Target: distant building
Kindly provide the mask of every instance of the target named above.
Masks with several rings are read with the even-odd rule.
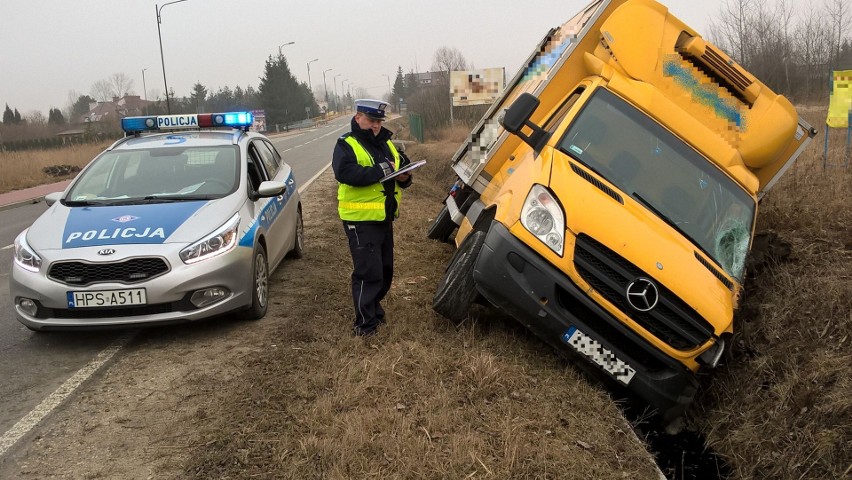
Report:
[[[153,103],[142,100],[140,96],[132,95],[126,95],[123,97],[113,97],[113,101],[99,102],[91,102],[89,111],[73,121],[77,123],[106,122],[112,121],[116,122],[120,119],[129,116],[133,116],[144,115],[146,104]]]
[[[443,78],[444,72],[425,72],[421,73],[416,73],[416,78],[419,85],[423,86],[427,86],[439,83],[439,80]]]

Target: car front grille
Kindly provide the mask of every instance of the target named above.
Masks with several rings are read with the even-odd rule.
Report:
[[[92,263],[77,261],[58,262],[53,264],[49,270],[48,277],[54,280],[68,285],[81,286],[98,283],[115,282],[130,284],[145,281],[163,274],[169,270],[169,266],[163,258],[155,257],[140,257],[119,262],[99,263]]]
[[[639,278],[654,279],[652,277],[616,253],[588,235],[582,234],[577,237],[574,258],[574,265],[581,277],[611,303],[652,334],[667,344],[679,350],[686,350],[700,345],[708,340],[714,331],[713,327],[693,309],[673,293],[658,282],[654,280],[659,293],[659,300],[656,306],[648,311],[640,311],[632,307],[627,300],[626,290],[630,283]]]

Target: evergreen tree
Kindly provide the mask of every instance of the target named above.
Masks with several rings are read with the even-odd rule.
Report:
[[[193,85],[191,94],[190,95],[192,106],[197,113],[205,113],[205,101],[207,97],[207,89],[199,81]]]
[[[390,98],[392,104],[398,106],[401,98],[403,99],[405,98],[404,91],[405,86],[404,83],[404,75],[401,66],[398,66],[398,68],[391,95],[391,100]]]
[[[95,103],[95,99],[88,95],[80,95],[76,100],[71,107],[70,118],[68,119],[72,122],[75,122],[81,116],[89,112],[91,103]]]
[[[56,108],[51,108],[49,112],[48,121],[48,125],[61,125],[65,124],[65,119],[60,109]]]
[[[273,58],[271,55],[266,62],[264,74],[258,88],[258,97],[259,103],[266,112],[267,124],[286,124],[304,119],[308,116],[316,116],[319,112],[319,108],[310,90],[306,84],[299,84],[291,72],[288,65],[286,58],[282,56]]]
[[[11,109],[8,104],[6,104],[3,116],[3,124],[9,126],[7,125],[11,125],[15,123],[15,119],[13,111]]]
[[[17,109],[17,107],[14,111],[14,124],[23,124],[24,122],[21,115]]]

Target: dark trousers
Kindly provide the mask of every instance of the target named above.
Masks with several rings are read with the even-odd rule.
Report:
[[[355,315],[354,329],[356,334],[373,334],[380,323],[384,322],[385,313],[380,303],[390,289],[393,276],[393,233],[392,222],[369,224],[344,222],[344,227],[353,261],[353,272],[351,278],[351,286]]]

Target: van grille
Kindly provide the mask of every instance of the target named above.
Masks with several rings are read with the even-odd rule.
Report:
[[[115,282],[129,284],[145,281],[163,274],[169,270],[169,266],[164,259],[157,257],[143,257],[129,259],[121,262],[99,263],[91,263],[76,261],[57,262],[51,266],[48,274],[49,278],[65,284],[79,286],[97,283]]]
[[[639,277],[654,279],[652,277],[619,255],[588,235],[582,234],[577,237],[574,258],[574,265],[581,277],[606,299],[649,332],[667,344],[679,350],[686,350],[697,347],[707,341],[714,332],[713,327],[693,309],[673,293],[658,282],[654,281],[659,293],[659,302],[652,310],[644,312],[634,309],[627,301],[626,292],[628,285]]]

